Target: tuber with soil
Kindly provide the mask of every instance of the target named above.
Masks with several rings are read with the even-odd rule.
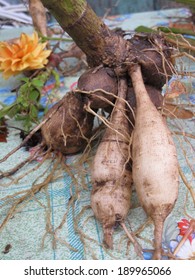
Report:
[[[98,68],[91,68],[83,73],[79,78],[78,81],[78,90],[80,90],[88,93],[86,97],[90,103],[90,107],[94,109],[105,108],[109,106],[109,101],[112,102],[115,100],[115,95],[117,95],[117,81],[116,76],[114,72],[111,68],[107,67],[102,67]]]
[[[146,212],[152,219],[154,223],[154,241],[155,249],[153,257],[155,259],[161,259],[162,234],[164,222],[166,218],[172,210],[178,197],[179,173],[176,149],[170,132],[166,125],[165,121],[161,115],[157,110],[151,101],[146,90],[143,82],[141,70],[139,66],[131,67],[130,73],[136,97],[137,108],[136,110],[135,127],[133,133],[132,150],[133,170],[132,168],[133,179],[138,197],[142,206]]]
[[[47,120],[44,125],[41,128],[41,132],[43,137],[43,141],[47,147],[60,152],[64,154],[72,154],[77,153],[83,151],[87,144],[92,133],[93,123],[93,115],[88,113],[84,109],[84,103],[81,95],[71,92],[66,94],[63,98],[48,111],[43,120]],[[51,119],[47,119],[49,115],[56,110]]]
[[[154,222],[154,259],[161,259],[162,232],[165,219],[173,209],[178,193],[178,166],[176,150],[170,133],[163,118],[157,109],[164,105],[160,93],[161,89],[175,71],[171,61],[172,47],[165,41],[163,37],[156,34],[136,34],[130,39],[125,39],[125,33],[117,33],[111,30],[98,18],[85,1],[71,1],[42,0],[43,5],[50,10],[63,28],[74,40],[86,56],[90,68],[78,79],[78,90],[67,94],[47,112],[43,120],[19,146],[19,148],[39,129],[41,129],[42,141],[40,149],[43,152],[45,145],[49,151],[54,151],[55,156],[61,156],[57,164],[62,163],[63,155],[72,154],[84,151],[94,135],[93,128],[94,116],[87,111],[88,106],[98,117],[98,109],[103,108],[109,112],[105,130],[94,157],[91,168],[91,180],[92,184],[91,199],[91,207],[95,216],[103,226],[104,244],[109,248],[113,248],[113,234],[116,226],[121,225],[125,231],[124,223],[131,207],[132,180],[135,185],[136,191],[142,207]],[[8,153],[1,161],[6,160],[12,153]],[[40,190],[44,184],[35,189]],[[46,181],[47,185],[50,177]]]
[[[94,158],[91,170],[91,179],[93,188],[91,194],[91,206],[96,217],[101,223],[103,227],[104,237],[104,242],[108,248],[113,248],[113,236],[114,228],[125,220],[130,208],[132,175],[130,165],[130,140],[131,132],[129,123],[126,114],[126,105],[125,101],[127,92],[127,81],[122,77],[119,81],[118,90],[118,97],[114,108],[111,115],[109,127],[106,130]]]

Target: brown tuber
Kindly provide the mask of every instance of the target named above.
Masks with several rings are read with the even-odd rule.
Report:
[[[126,104],[124,100],[126,97],[127,87],[125,79],[119,79],[119,86],[118,97],[114,108],[111,115],[110,123],[110,127],[106,128],[105,133],[101,142],[99,145],[93,161],[91,172],[92,187],[91,198],[91,206],[96,217],[101,223],[103,227],[104,238],[104,242],[107,247],[112,248],[113,246],[113,237],[114,227],[121,223],[123,223],[127,215],[130,208],[131,190],[131,184],[132,180],[131,169],[129,164],[130,156],[130,129],[125,110]]]
[[[142,77],[140,66],[134,67],[130,72],[135,93],[137,105],[135,123],[135,127],[133,132],[132,151],[133,169],[132,167],[133,179],[138,197],[142,206],[148,215],[153,219],[154,225],[154,240],[155,250],[153,258],[156,259],[161,259],[162,234],[164,222],[166,218],[172,210],[178,197],[178,189],[179,173],[176,149],[170,132],[163,118],[151,101],[145,88]]]
[[[158,89],[162,89],[163,86],[173,74],[173,69],[171,56],[172,54],[172,49],[165,41],[162,36],[155,34],[136,34],[130,41],[132,45],[132,49],[137,61],[141,67],[144,83],[151,85]]]
[[[44,120],[48,118],[46,122],[41,129],[43,139],[48,148],[52,148],[53,150],[58,151],[64,154],[73,154],[79,152],[83,150],[87,144],[88,140],[92,134],[93,120],[93,116],[84,110],[84,103],[80,95],[71,92],[67,94],[46,113]],[[50,119],[49,116],[55,109],[56,111],[52,116]]]
[[[115,74],[113,70],[107,67],[101,67],[99,68],[92,68],[83,73],[80,77],[78,81],[78,90],[85,91],[89,92],[89,93],[86,97],[90,102],[90,107],[95,109],[104,108],[108,107],[109,105],[108,101],[114,102],[115,97],[113,96],[117,94],[117,80]],[[94,93],[92,92],[95,91]]]

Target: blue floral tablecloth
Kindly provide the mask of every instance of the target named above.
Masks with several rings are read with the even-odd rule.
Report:
[[[114,236],[114,251],[105,250],[101,245],[102,241],[102,227],[94,218],[90,206],[90,171],[86,163],[81,168],[85,175],[81,182],[76,169],[73,177],[79,182],[80,189],[75,188],[72,176],[65,172],[63,176],[51,183],[47,189],[40,192],[26,204],[21,205],[16,213],[0,233],[0,259],[43,259],[47,260],[54,259],[67,259],[72,260],[77,259],[139,259],[131,246],[127,246],[127,239],[121,228],[116,229]],[[170,248],[174,249],[189,225],[189,218],[186,213],[195,219],[194,202],[187,188],[180,178],[179,197],[172,213],[166,220],[163,237],[163,245],[166,250]],[[195,139],[186,136],[195,133],[195,118],[187,120],[170,119],[169,124],[172,131],[181,131],[187,133],[183,135],[173,135],[177,147],[179,162],[184,175],[192,189],[193,193],[195,192],[194,170],[195,166]],[[120,27],[125,30],[132,30],[141,24],[150,27],[158,25],[167,25],[172,17],[182,17],[190,13],[185,9],[179,9],[115,16],[111,17],[105,21],[111,28]],[[41,178],[46,169],[45,177],[51,171],[51,161],[48,160],[36,170],[38,162],[34,162],[17,173],[17,177],[29,169],[36,168],[29,175],[7,188],[8,179],[1,180],[0,187],[0,222],[2,222],[11,204],[1,207],[5,196],[31,188],[35,178]],[[138,230],[145,222],[147,218],[145,212],[139,205],[135,193],[133,193],[132,208],[128,215],[127,224],[132,231]],[[21,76],[7,80],[0,79],[0,101],[7,105],[15,101],[15,95],[11,90],[19,84]],[[182,81],[188,90],[175,101],[194,109],[195,99],[195,81],[189,77],[185,77]],[[18,129],[9,128],[9,134],[6,143],[0,143],[0,159],[21,142]],[[11,169],[15,165],[29,156],[29,152],[22,148],[0,166],[1,171]],[[138,241],[144,249],[152,249],[153,226],[150,222],[139,235]],[[60,98],[68,91],[76,86],[78,76],[61,78],[61,88],[55,93],[56,99]],[[19,36],[21,32],[32,33],[32,27],[27,27],[20,29],[6,30],[0,29],[0,40],[10,39]],[[195,235],[191,234],[191,239],[186,242],[178,254],[180,258],[186,258],[195,253]],[[46,86],[41,101],[44,106],[47,94],[52,89],[53,81],[51,80]],[[22,127],[22,123],[11,120],[7,120],[8,125],[14,127]],[[73,204],[69,202],[76,192],[79,194]],[[61,227],[55,234],[57,244],[54,244],[53,233],[57,227]],[[146,250],[144,254],[145,259],[149,259],[152,255]],[[69,162],[77,161],[77,156],[67,158]],[[65,223],[60,226],[66,212],[67,213]],[[5,252],[6,245],[10,245],[9,252]],[[194,65],[190,63],[192,72]],[[173,77],[170,82],[179,77]],[[46,221],[49,213],[50,220]],[[50,229],[46,228],[46,224],[50,226]]]

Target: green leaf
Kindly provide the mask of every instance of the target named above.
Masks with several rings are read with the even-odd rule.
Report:
[[[52,70],[52,75],[54,76],[56,83],[56,85],[54,86],[59,87],[60,85],[60,77],[59,73],[54,70]]]
[[[18,96],[17,101],[18,105],[21,105],[21,109],[22,108],[26,110],[29,106],[29,101],[24,99],[25,98],[20,97],[20,99]]]
[[[19,110],[18,109],[17,105],[15,106],[13,106],[9,111],[7,115],[11,118],[15,117]]]
[[[21,77],[21,81],[26,82],[24,83],[28,83],[30,80],[31,79],[27,77],[23,77],[22,79]]]
[[[26,121],[24,120],[29,119],[29,116],[26,114],[18,114],[15,118],[15,120],[19,121],[23,120]]]
[[[29,88],[31,85],[29,81],[28,83],[26,83],[20,86],[19,93],[24,93],[29,90]]]
[[[152,29],[142,25],[138,26],[135,30],[136,32],[140,32],[141,34],[141,32],[146,33],[158,33],[156,31]]]
[[[30,118],[30,116],[26,116],[26,118],[24,120],[24,127],[25,131],[29,132],[32,126],[32,122]]]
[[[32,83],[33,86],[39,89],[41,89],[44,85],[45,81],[41,80],[39,76],[38,78],[34,78],[31,83]]]
[[[38,115],[38,108],[37,110],[36,106],[32,105],[30,108],[30,118],[33,119],[37,119]]]
[[[40,92],[37,90],[32,90],[31,92],[30,90],[29,96],[29,100],[34,101],[38,101],[40,97]]]
[[[4,117],[5,115],[9,115],[11,109],[16,108],[16,104],[14,102],[13,104],[6,106],[0,109],[0,118]]]

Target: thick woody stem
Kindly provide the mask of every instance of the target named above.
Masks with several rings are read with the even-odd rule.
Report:
[[[101,64],[104,58],[104,53],[106,45],[105,37],[111,37],[111,32],[108,28],[103,22],[94,12],[85,0],[41,0],[43,4],[51,13],[56,19],[61,26],[72,38],[75,42],[87,56],[88,62],[90,66],[96,66]]]

